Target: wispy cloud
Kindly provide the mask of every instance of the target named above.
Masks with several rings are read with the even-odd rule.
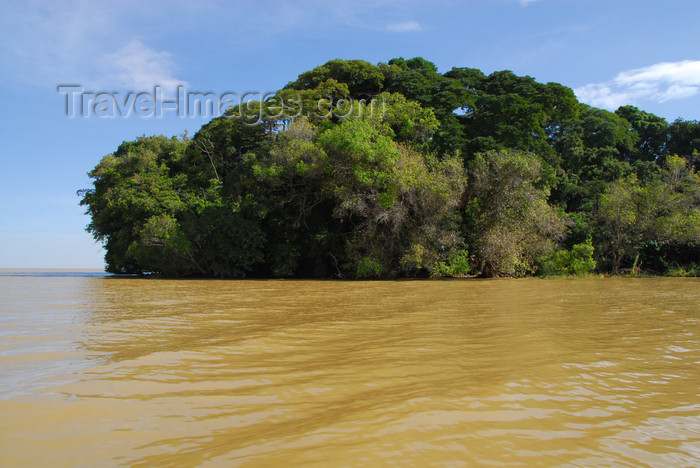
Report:
[[[591,83],[574,90],[580,100],[594,106],[605,108],[613,110],[624,104],[637,104],[641,101],[650,101],[659,103],[687,98],[700,94],[700,61],[687,60],[679,62],[665,62],[642,68],[622,72],[610,81],[599,83]]]
[[[148,89],[157,84],[168,86],[185,82],[176,77],[174,56],[168,52],[145,44],[148,40],[129,28],[129,6],[108,3],[97,7],[91,2],[80,0],[49,3],[28,0],[26,4],[12,6],[6,3],[0,10],[0,16],[4,16],[0,33],[0,60],[7,65],[4,75],[41,86],[55,86],[61,83],[79,84],[96,91],[118,88]]]
[[[540,0],[518,0],[521,5],[523,6],[527,6]]]
[[[407,32],[412,32],[419,31],[422,29],[420,24],[416,21],[405,21],[407,22],[396,23],[388,25],[386,28],[389,31],[402,33]]]
[[[409,34],[425,30],[429,16],[425,13],[438,8],[448,11],[456,6],[459,0],[438,0],[430,4],[416,0],[338,0],[330,3],[325,0],[300,0],[296,2],[269,0],[262,9],[258,0],[237,0],[235,9],[237,18],[247,18],[231,29],[231,5],[224,0],[169,0],[167,20],[162,19],[164,3],[139,0],[121,0],[117,2],[95,2],[91,0],[63,0],[59,2],[47,2],[43,0],[24,0],[20,2],[0,2],[0,78],[52,88],[60,83],[80,84],[92,90],[109,90],[119,87],[149,87],[153,84],[184,83],[188,77],[181,74],[192,61],[191,42],[206,40],[207,54],[218,49],[224,54],[234,48],[247,51],[272,46],[292,35],[300,37],[317,37],[322,34],[355,31],[368,31],[373,34]]]

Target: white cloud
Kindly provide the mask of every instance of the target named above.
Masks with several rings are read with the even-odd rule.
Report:
[[[387,26],[386,29],[393,32],[412,32],[419,31],[422,29],[419,23],[415,21],[409,21],[405,22],[392,24]]]
[[[590,84],[574,89],[576,95],[580,101],[591,105],[597,107],[614,110],[623,105],[633,103],[633,99],[631,94],[624,92],[615,92],[610,85],[603,83]]]
[[[176,88],[178,84],[183,84],[182,80],[174,79],[174,63],[170,52],[157,51],[147,46],[137,39],[133,39],[124,46],[112,53],[106,54],[101,57],[101,67],[105,74],[113,84],[119,87],[136,90],[146,90],[160,84],[166,91]]]
[[[519,3],[523,6],[527,6],[532,3],[534,3],[540,0],[519,0]]]
[[[658,103],[662,103],[672,100],[686,99],[700,93],[700,61],[687,60],[679,62],[665,62],[642,68],[621,72],[612,80],[607,82],[587,84],[574,90],[580,100],[591,105],[613,110],[624,104],[637,104],[641,101],[650,101]]]

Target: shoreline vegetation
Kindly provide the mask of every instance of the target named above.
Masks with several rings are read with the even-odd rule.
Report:
[[[121,144],[89,173],[94,185],[77,193],[92,220],[86,229],[105,246],[106,272],[174,277],[269,278],[376,278],[574,276],[700,276],[700,122],[679,120],[672,122],[629,105],[610,112],[578,102],[572,90],[558,83],[541,83],[505,70],[487,75],[473,68],[454,68],[441,75],[434,64],[418,57],[373,64],[360,60],[333,60],[302,74],[266,100],[229,107],[225,115],[214,118],[191,137],[144,136]]]

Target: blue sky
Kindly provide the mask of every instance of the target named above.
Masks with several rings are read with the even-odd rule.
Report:
[[[191,91],[233,92],[274,91],[308,70],[333,58],[362,59],[375,63],[397,57],[421,56],[435,63],[443,73],[453,67],[476,67],[487,73],[505,69],[545,82],[559,82],[574,89],[582,101],[613,110],[621,104],[631,104],[669,119],[700,120],[700,0],[449,0],[419,1],[369,0],[231,1],[92,1],[0,2],[0,81],[3,111],[0,120],[0,268],[102,268],[104,250],[83,230],[89,220],[79,205],[76,190],[91,186],[86,173],[123,141],[142,135],[194,133],[208,118],[182,118],[172,111],[157,117],[68,118],[65,114],[65,96],[58,92],[57,85],[76,84],[86,91],[122,93],[149,91],[158,83],[166,93],[180,85]]]

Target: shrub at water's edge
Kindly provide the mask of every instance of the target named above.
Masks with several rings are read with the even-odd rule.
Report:
[[[594,259],[594,248],[590,236],[584,243],[576,244],[572,246],[571,250],[563,249],[552,252],[542,260],[541,268],[544,275],[582,276],[589,275],[596,269],[596,262]]]

